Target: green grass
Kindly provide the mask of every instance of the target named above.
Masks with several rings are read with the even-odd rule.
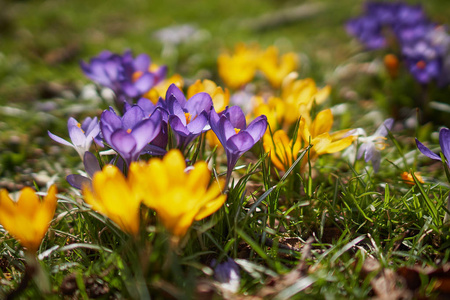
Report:
[[[343,22],[361,11],[361,1],[320,1],[324,8],[314,16],[270,28],[255,30],[250,27],[260,16],[305,3],[319,3],[319,1],[192,1],[184,3],[177,1],[52,1],[4,1],[0,18],[5,17],[0,26],[0,150],[0,185],[12,192],[34,184],[43,189],[52,176],[60,191],[57,212],[50,229],[39,250],[38,264],[50,287],[45,287],[44,280],[32,280],[19,296],[24,299],[73,297],[86,300],[99,294],[101,299],[145,299],[150,295],[156,299],[186,299],[198,297],[200,283],[215,291],[217,300],[224,295],[213,278],[212,260],[224,261],[228,257],[233,257],[241,268],[240,295],[262,295],[269,282],[283,283],[290,272],[303,263],[294,283],[268,294],[279,299],[366,299],[376,295],[373,283],[378,271],[366,272],[366,261],[373,258],[385,269],[395,272],[403,267],[439,267],[450,262],[450,236],[448,224],[443,224],[449,191],[442,165],[418,154],[413,137],[431,141],[432,149],[439,149],[435,131],[448,121],[445,113],[432,111],[433,123],[406,127],[406,117],[395,108],[414,107],[421,91],[405,73],[398,81],[391,81],[382,70],[376,74],[353,74],[341,77],[336,68],[380,59],[384,53],[361,53],[361,48],[344,32]],[[169,65],[169,74],[180,73],[189,83],[198,78],[209,77],[220,83],[217,73],[216,58],[223,51],[242,41],[260,43],[263,48],[275,44],[284,52],[295,51],[301,55],[300,78],[313,77],[320,87],[330,82],[333,91],[329,100],[315,111],[345,102],[350,109],[335,117],[334,130],[361,127],[370,133],[376,129],[376,111],[382,120],[393,115],[399,125],[390,133],[378,174],[361,159],[352,163],[339,155],[324,155],[308,170],[300,171],[298,165],[281,177],[259,144],[240,160],[234,174],[234,187],[228,191],[227,204],[209,218],[196,222],[175,248],[172,238],[158,222],[154,212],[144,207],[140,210],[144,220],[138,239],[132,239],[107,218],[91,210],[65,181],[65,176],[83,168],[74,150],[54,144],[47,135],[47,130],[67,138],[67,117],[99,116],[108,103],[79,98],[80,92],[89,81],[79,69],[79,59],[87,60],[104,49],[119,53],[131,48],[135,54],[145,52],[158,63]],[[0,298],[18,288],[33,261],[26,263],[21,245],[0,229]],[[202,40],[181,45],[171,54],[164,54],[162,45],[153,36],[153,31],[172,25],[189,23],[206,32]],[[445,1],[430,1],[423,4],[434,21],[448,23],[450,4]],[[415,296],[434,297],[440,292],[433,289],[437,279],[423,272]],[[219,174],[224,170],[223,159],[199,146],[190,153],[202,159],[210,158]],[[401,180],[400,173],[411,170],[420,171],[426,183],[411,186]],[[448,89],[434,91],[437,101],[446,102]],[[43,172],[45,178],[38,181],[37,172]],[[53,105],[51,109],[42,109],[43,104]],[[68,286],[73,283],[77,286],[72,291]]]

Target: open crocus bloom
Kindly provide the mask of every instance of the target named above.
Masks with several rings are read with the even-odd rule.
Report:
[[[237,106],[233,106],[228,108],[223,112],[220,115],[213,109],[210,114],[210,122],[211,128],[215,133],[226,152],[227,156],[227,183],[231,175],[232,171],[238,160],[242,155],[253,147],[263,136],[267,128],[267,120],[266,116],[262,115],[256,118],[247,126],[244,114],[241,108]]]
[[[338,152],[346,148],[352,144],[354,137],[352,136],[343,137],[349,130],[340,131],[330,134],[329,131],[331,130],[333,122],[333,116],[331,110],[327,109],[318,113],[312,124],[308,125],[306,120],[302,118],[299,125],[299,133],[306,145],[310,144],[314,145],[311,149],[310,159],[315,160],[320,155]]]
[[[30,187],[26,187],[21,190],[19,198],[17,201],[12,200],[7,192],[4,188],[0,192],[0,224],[13,236],[19,241],[21,245],[27,248],[29,252],[34,253],[38,250],[39,246],[47,231],[56,209],[57,199],[56,197],[57,191],[56,185],[52,185],[49,189],[47,195],[41,200],[34,190]]]
[[[97,117],[92,118],[88,117],[80,124],[75,118],[69,118],[67,128],[68,126],[69,136],[72,143],[69,142],[55,135],[48,131],[48,135],[55,141],[61,144],[72,147],[76,150],[82,159],[84,158],[84,153],[89,150],[92,143],[97,137],[100,131],[100,127],[97,120]],[[100,144],[102,143],[99,141],[97,142]]]
[[[86,76],[98,83],[113,90],[119,97],[126,96],[124,97],[135,98],[141,96],[150,90],[154,86],[165,78],[167,70],[165,66],[157,68],[152,68],[151,60],[149,56],[145,54],[140,54],[135,59],[129,50],[122,55],[120,55],[106,51],[101,52],[97,57],[90,59],[89,63],[81,61],[81,67]]]
[[[187,102],[185,97],[181,90],[176,85],[171,85],[167,91],[166,98],[166,107],[169,115],[168,120],[171,128],[176,135],[178,146],[183,149],[203,132],[209,129],[208,122],[208,116],[212,106],[211,96],[204,92],[195,94]]]
[[[103,112],[101,116],[100,126],[103,137],[108,145],[110,145],[113,149],[119,153],[128,165],[133,161],[137,160],[146,146],[157,137],[161,130],[162,118],[161,113],[158,109],[148,118],[139,106],[135,105],[126,111],[123,117],[119,117],[112,108]]]
[[[284,54],[280,58],[278,48],[271,46],[266,49],[261,55],[261,59],[259,61],[259,68],[264,75],[270,83],[274,88],[280,88],[281,85],[285,77],[290,73],[296,70],[298,65],[298,56],[292,52]]]
[[[92,187],[84,184],[83,191],[85,202],[92,206],[92,209],[106,216],[113,221],[124,231],[135,236],[138,233],[140,221],[139,211],[141,200],[133,187],[133,183],[130,179],[126,179],[122,172],[115,165],[106,165],[101,172],[96,172],[93,177],[92,183]]]
[[[134,163],[130,166],[129,180],[135,183],[136,188],[145,205],[155,210],[163,224],[174,236],[184,236],[194,220],[200,220],[210,215],[216,211],[222,206],[226,199],[226,195],[222,195],[221,192],[223,185],[223,180],[219,183],[215,182],[209,186],[211,175],[206,162],[202,161],[195,163],[189,172],[185,172],[186,166],[185,159],[179,150],[171,150],[165,155],[163,159],[153,158],[147,163],[142,162]]]

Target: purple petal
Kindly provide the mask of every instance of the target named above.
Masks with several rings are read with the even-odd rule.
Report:
[[[384,121],[376,131],[374,134],[374,136],[383,136],[383,137],[387,136],[388,132],[389,129],[390,131],[394,123],[394,119],[393,118],[389,118]]]
[[[140,92],[132,82],[125,81],[121,83],[121,86],[124,93],[129,97],[134,98],[140,96]]]
[[[83,146],[83,148],[86,143],[86,137],[82,130],[82,129],[77,126],[73,126],[67,129],[69,129],[69,135],[73,144],[78,147]]]
[[[450,161],[450,130],[447,128],[443,128],[440,130],[439,137],[439,141],[441,148],[441,150],[443,153],[448,164]]]
[[[441,161],[441,159],[438,155],[434,153],[428,148],[424,145],[416,138],[416,140],[415,138],[416,144],[420,152],[426,156],[432,159]]]
[[[183,93],[175,84],[171,84],[167,90],[165,100],[167,101],[172,94],[178,102],[179,102],[182,107],[184,107],[186,103],[186,99]]]
[[[121,119],[115,112],[111,107],[110,110],[104,110],[101,116],[101,123],[108,126],[112,130],[114,130],[122,127],[122,121]]]
[[[234,153],[241,153],[241,154],[251,149],[255,143],[255,142],[250,134],[244,131],[242,131],[228,139],[226,143],[226,149],[229,150]]]
[[[79,124],[77,120],[72,117],[71,116],[68,120],[67,125],[68,128],[73,126],[77,126]]]
[[[141,121],[146,117],[143,110],[138,106],[137,105],[133,105],[124,115],[122,119],[122,128],[126,130],[129,129],[133,129],[134,126]]]
[[[131,132],[131,134],[134,138],[136,141],[136,151],[140,151],[150,142],[157,136],[160,130],[161,124],[161,122],[155,122],[151,119],[147,119],[142,121],[135,126]]]
[[[174,115],[178,117],[180,119],[184,126],[186,126],[186,117],[185,112],[182,107],[180,103],[172,96],[170,96],[167,104],[169,112],[169,115]]]
[[[229,107],[225,113],[230,121],[234,128],[237,128],[243,130],[246,128],[246,121],[245,116],[242,110],[239,106],[231,106],[233,107]]]
[[[156,107],[149,99],[145,98],[141,98],[137,101],[137,105],[143,110],[145,115],[148,116],[149,116],[155,111]]]
[[[87,150],[84,154],[83,165],[84,163],[85,170],[87,174],[88,174],[90,178],[93,178],[94,174],[99,171],[101,171],[101,170],[97,157],[92,153],[88,151]]]
[[[207,116],[206,112],[204,112],[199,115],[192,121],[187,125],[187,129],[193,134],[200,134],[208,123]]]
[[[181,135],[186,136],[190,135],[190,133],[186,126],[178,116],[173,115],[169,115],[169,122],[170,126],[174,132]]]
[[[265,115],[261,115],[253,120],[249,125],[245,131],[249,133],[252,137],[253,138],[255,143],[260,140],[266,131],[267,127],[267,118]]]
[[[48,134],[50,138],[54,140],[54,141],[67,146],[74,147],[74,145],[65,140],[60,137],[57,136],[53,134],[49,131],[48,130]]]
[[[153,74],[149,73],[144,73],[134,84],[135,88],[138,90],[141,95],[149,91],[155,84],[155,78]]]
[[[150,57],[146,54],[140,54],[135,58],[133,62],[133,66],[136,71],[147,72],[149,68],[151,61]]]
[[[118,130],[114,132],[111,136],[112,147],[120,154],[126,159],[129,155],[130,157],[134,151],[136,147],[136,141],[134,137],[125,130],[123,129],[118,129]]]
[[[92,183],[91,179],[88,178],[80,175],[78,174],[71,174],[66,177],[67,182],[73,187],[81,190],[83,187],[84,186],[91,186],[92,184]]]
[[[201,113],[202,111],[206,111],[208,114],[211,110],[211,108],[213,104],[212,101],[211,96],[207,93],[202,92],[196,94],[189,99],[186,104],[185,109],[193,115],[197,115]]]

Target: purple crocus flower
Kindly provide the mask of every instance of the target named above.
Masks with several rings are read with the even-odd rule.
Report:
[[[243,154],[249,150],[261,139],[265,132],[267,127],[267,117],[262,115],[253,120],[247,127],[245,116],[241,108],[237,106],[233,106],[228,108],[219,114],[213,109],[210,113],[210,124],[212,129],[225,149],[227,157],[227,182],[229,181],[232,171],[238,160]]]
[[[130,50],[126,50],[122,56],[108,51],[103,51],[96,57],[90,59],[89,63],[81,61],[80,65],[86,76],[99,84],[112,89],[119,98],[129,99],[141,96],[147,92],[158,83],[165,78],[167,70],[166,66],[162,66],[155,71],[150,71],[151,61],[150,57],[145,54],[141,54],[134,58]]]
[[[347,22],[346,28],[348,33],[354,36],[369,49],[378,49],[382,48],[386,46],[386,40],[382,33],[382,27],[379,21],[375,18],[371,16],[363,16],[358,18],[352,19]]]
[[[72,117],[68,120],[67,125],[71,142],[69,142],[55,135],[48,131],[48,135],[55,141],[64,145],[72,147],[76,150],[82,159],[84,158],[84,153],[89,150],[93,140],[95,140],[99,145],[103,145],[102,144],[98,137],[100,130],[99,124],[96,117],[92,118],[88,117],[80,124],[77,120]]]
[[[196,94],[187,101],[183,93],[176,85],[172,84],[168,89],[166,95],[165,105],[168,112],[168,122],[176,137],[178,146],[183,149],[203,132],[209,130],[208,121],[208,116],[211,110],[213,103],[210,95],[204,92]]]
[[[134,105],[125,112],[123,117],[119,117],[112,108],[103,112],[101,116],[100,126],[103,137],[107,144],[113,148],[125,161],[128,165],[133,161],[137,161],[143,150],[159,133],[161,129],[161,122],[162,118],[160,110],[155,111],[150,117],[146,116],[141,108],[135,105]]]
[[[439,134],[439,141],[441,149],[442,152],[445,158],[447,166],[450,168],[450,129],[446,128],[441,128]],[[415,140],[418,148],[421,153],[430,158],[434,160],[442,161],[442,160],[440,156],[432,152],[429,148],[424,145],[416,138]]]

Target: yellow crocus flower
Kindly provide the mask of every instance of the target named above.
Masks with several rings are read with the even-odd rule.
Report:
[[[267,119],[269,125],[272,130],[279,128],[285,112],[285,104],[280,98],[276,97],[268,97],[267,102],[260,96],[256,96],[252,98],[253,104],[253,115],[255,116],[266,115]]]
[[[270,152],[271,161],[275,166],[278,170],[286,171],[293,163],[297,159],[299,151],[301,150],[301,140],[299,135],[294,143],[293,139],[289,139],[287,133],[283,130],[277,130],[272,136],[267,132],[263,137],[263,145],[266,152]]]
[[[202,81],[198,80],[188,88],[187,95],[187,99],[189,99],[196,94],[202,92],[206,92],[211,96],[213,103],[216,112],[220,112],[224,110],[229,104],[230,96],[229,90],[227,88],[223,89],[214,82],[210,80],[206,79]]]
[[[295,53],[291,52],[285,54],[280,57],[278,49],[274,46],[270,46],[263,52],[259,61],[259,69],[264,75],[272,86],[277,89],[280,88],[281,85],[286,76],[297,69],[299,60],[297,55]]]
[[[29,252],[34,253],[38,250],[39,246],[47,231],[56,209],[57,201],[57,188],[53,184],[49,189],[47,195],[41,200],[34,190],[30,187],[26,187],[21,190],[20,195],[17,201],[12,200],[9,195],[7,190],[3,189],[0,192],[0,224],[13,236],[19,241],[22,246],[26,247]]]
[[[285,104],[284,115],[284,121],[289,125],[295,123],[300,117],[305,118],[309,118],[309,114],[312,107],[313,103],[320,104],[326,100],[330,93],[331,89],[328,85],[321,89],[319,89],[313,79],[307,78],[308,79],[292,80],[285,80],[283,83],[281,97]]]
[[[257,69],[259,56],[260,56],[260,51],[259,47],[255,45],[251,46],[246,46],[243,42],[236,45],[233,55],[225,53],[220,54],[218,58],[218,69],[219,75],[226,85],[232,89],[238,89],[251,81],[254,77]]]
[[[353,136],[343,137],[348,130],[340,131],[330,134],[329,131],[331,130],[333,122],[333,116],[331,110],[327,109],[318,113],[313,122],[309,126],[307,123],[307,119],[301,118],[299,126],[299,133],[307,146],[310,142],[312,145],[310,159],[313,160],[319,155],[338,152],[346,148],[352,144],[354,138]]]
[[[179,150],[171,150],[165,155],[163,159],[154,158],[150,160],[148,164],[142,164],[136,165],[136,172],[139,168],[140,184],[140,192],[143,198],[144,204],[155,210],[163,224],[173,235],[181,237],[187,232],[194,220],[200,220],[210,215],[216,211],[222,206],[226,199],[226,195],[220,194],[225,182],[215,183],[209,186],[211,176],[206,162],[202,161],[195,163],[191,171],[185,172],[186,165],[184,157]],[[130,172],[135,172],[130,166]],[[147,184],[143,181],[147,179]]]
[[[106,216],[113,221],[124,231],[133,235],[137,235],[139,229],[140,219],[139,211],[141,200],[133,185],[134,183],[130,176],[127,180],[122,172],[115,166],[111,165],[106,165],[101,172],[95,173],[92,182],[92,190],[87,186],[83,187],[82,191],[84,196],[85,202],[92,206],[92,209]],[[132,167],[130,165],[130,173]]]

